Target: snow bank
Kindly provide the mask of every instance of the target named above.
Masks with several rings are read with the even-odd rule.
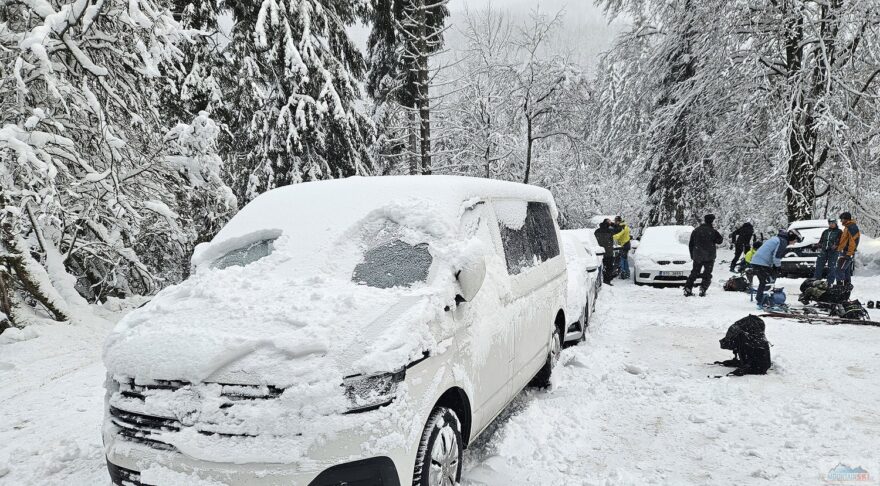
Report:
[[[858,250],[855,257],[857,266],[856,272],[862,276],[875,276],[880,275],[880,239],[870,238],[863,234],[860,239]]]

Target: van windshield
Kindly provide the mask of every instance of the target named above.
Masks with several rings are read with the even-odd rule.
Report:
[[[364,252],[363,259],[355,268],[352,275],[352,282],[376,288],[410,287],[414,284],[426,281],[433,258],[429,252],[427,243],[412,245],[399,239],[395,239],[374,247]]]
[[[273,244],[276,238],[265,239],[254,242],[246,246],[232,250],[215,260],[211,265],[212,268],[223,269],[233,266],[240,266],[242,267],[259,260],[271,254],[274,249]]]

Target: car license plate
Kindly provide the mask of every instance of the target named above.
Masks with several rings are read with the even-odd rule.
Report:
[[[684,276],[684,272],[678,271],[661,271],[659,276],[678,277]]]

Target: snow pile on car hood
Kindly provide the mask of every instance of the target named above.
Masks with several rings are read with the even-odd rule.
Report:
[[[636,253],[638,257],[646,258],[650,258],[654,260],[663,259],[690,259],[689,245],[688,244],[690,235],[693,231],[693,227],[689,226],[657,226],[646,229]]]
[[[468,241],[455,241],[452,231],[420,226],[419,219],[437,211],[428,203],[415,203],[408,205],[394,204],[374,211],[322,250],[313,247],[304,252],[304,242],[284,233],[274,241],[274,252],[248,265],[216,269],[201,264],[187,281],[162,291],[149,304],[123,318],[106,342],[104,357],[108,370],[115,375],[193,382],[228,380],[240,384],[269,384],[284,388],[299,382],[325,380],[335,383],[351,374],[391,371],[404,366],[435,347],[444,330],[431,328],[442,319],[445,306],[455,301],[454,269],[474,250]],[[352,270],[363,255],[362,241],[354,234],[391,221],[406,229],[414,240],[428,241],[434,261],[430,283],[417,283],[410,287],[374,288],[352,282]],[[262,230],[224,241],[220,248],[261,240],[275,233]],[[211,248],[203,254],[216,253]]]

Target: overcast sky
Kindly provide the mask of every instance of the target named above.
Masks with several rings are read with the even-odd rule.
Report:
[[[450,0],[449,5],[453,27],[466,9],[473,10],[481,10],[488,7],[509,13],[512,19],[524,18],[536,8],[550,16],[563,10],[562,27],[558,40],[571,52],[575,61],[579,63],[590,73],[595,66],[599,56],[610,48],[616,36],[625,26],[624,22],[618,20],[610,24],[601,8],[595,6],[593,0]]]
[[[618,20],[610,25],[602,10],[594,5],[591,0],[450,0],[448,4],[451,12],[452,30],[456,29],[458,22],[466,9],[481,10],[490,6],[494,9],[508,13],[513,20],[519,17],[525,18],[536,7],[550,15],[564,9],[562,31],[559,38],[574,56],[574,61],[579,63],[590,73],[601,54],[610,48],[615,37],[623,28],[625,24]],[[363,25],[350,29],[350,34],[356,43],[365,48],[369,29]],[[455,31],[447,33],[447,41],[454,43],[458,36]]]

